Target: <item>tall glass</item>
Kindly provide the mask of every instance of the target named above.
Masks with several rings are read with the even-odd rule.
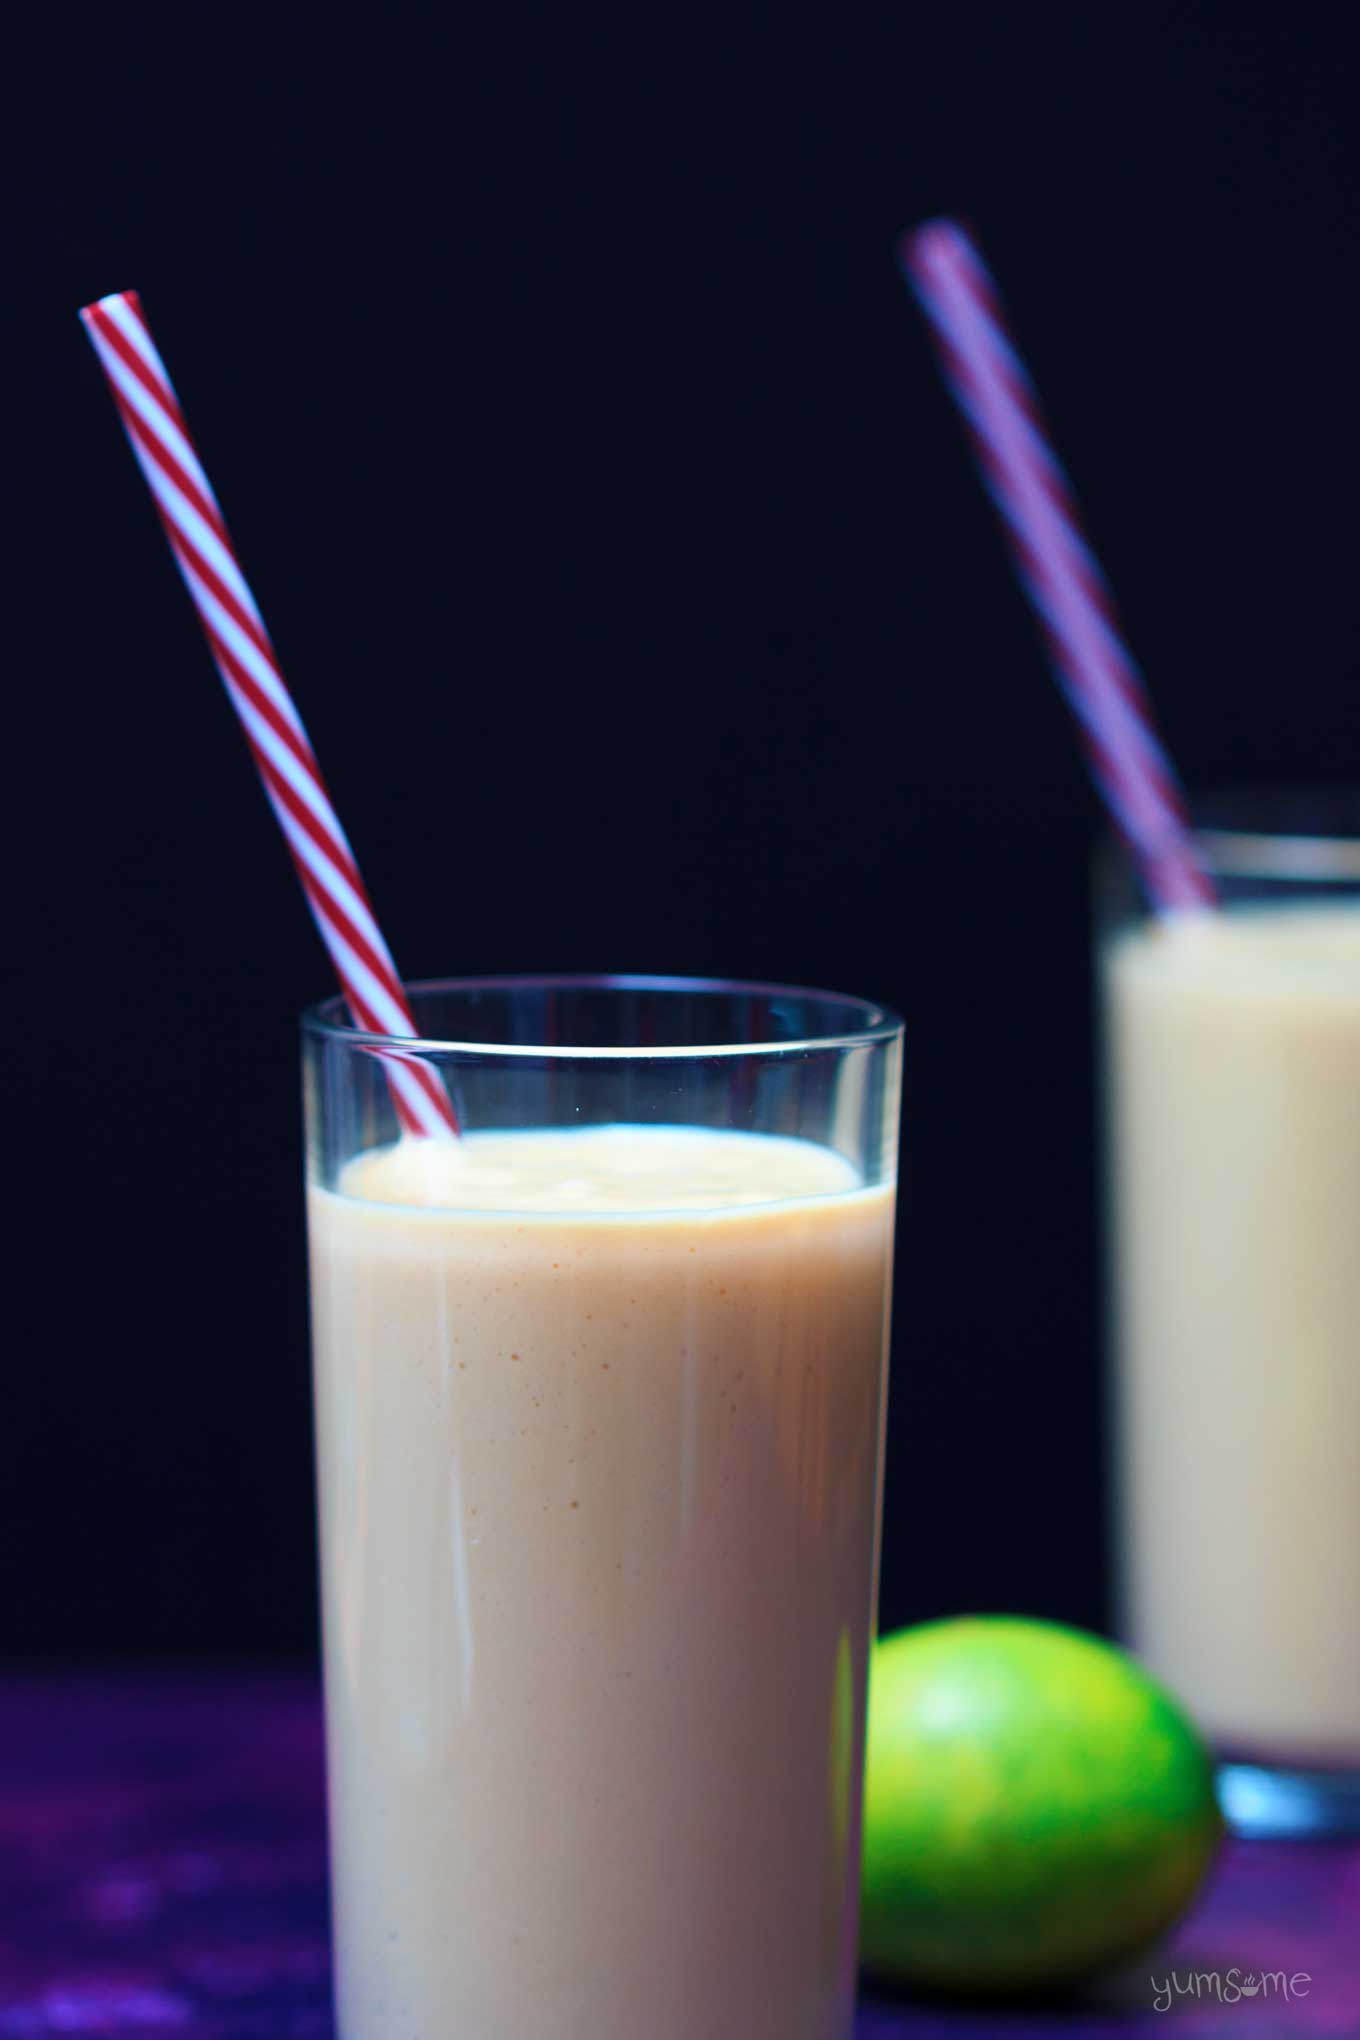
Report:
[[[332,1000],[304,1019],[313,1323],[337,1996],[342,2040],[709,2040],[843,2040],[852,2022],[864,1695],[875,1602],[901,1044],[900,1023],[882,1008],[818,993],[754,985],[614,978],[442,982],[409,988],[422,1040],[397,1044],[355,1031]],[[439,1071],[466,1131],[460,1142],[400,1140],[384,1068],[397,1048]]]
[[[1126,871],[1109,875],[1101,946],[1106,1044],[1119,1555],[1124,1626],[1131,1644],[1189,1704],[1222,1751],[1221,1796],[1229,1821],[1246,1834],[1338,1832],[1360,1827],[1360,802],[1325,795],[1240,797],[1203,812],[1199,838],[1223,911],[1182,925],[1150,923]]]

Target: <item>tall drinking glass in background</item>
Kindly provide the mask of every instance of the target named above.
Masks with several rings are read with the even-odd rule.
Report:
[[[337,999],[306,1016],[304,1038],[332,1864],[339,2019],[344,2040],[462,2033],[483,2040],[685,2040],[731,2032],[755,2040],[843,2040],[853,2015],[864,1696],[875,1603],[901,1040],[900,1023],[879,1007],[804,991],[662,979],[456,981],[409,988],[419,1041],[356,1033]],[[463,1140],[398,1140],[388,1060],[397,1051],[433,1066],[456,1099]]]
[[[1103,883],[1101,951],[1106,1062],[1118,1549],[1123,1623],[1129,1642],[1192,1708],[1223,1754],[1220,1791],[1229,1820],[1243,1833],[1310,1833],[1360,1829],[1360,801],[1324,795],[1242,797],[1204,811],[1197,839],[1222,911],[1153,921],[1143,909],[1131,874],[1111,857]]]

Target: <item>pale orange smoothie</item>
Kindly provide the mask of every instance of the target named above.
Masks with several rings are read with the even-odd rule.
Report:
[[[1360,1763],[1360,1607],[1355,1584],[1360,1535],[1360,907],[1238,907],[1187,925],[1145,926],[1118,936],[1107,953],[1124,1603],[1131,1641],[1224,1746],[1304,1765]]]
[[[404,1142],[351,1162],[337,1191],[310,1192],[333,1880],[342,2040],[844,2040],[853,1998],[861,1744],[875,1567],[893,1213],[891,1189],[865,1189],[839,1154],[801,1141],[675,1127],[477,1134],[458,1143]]]

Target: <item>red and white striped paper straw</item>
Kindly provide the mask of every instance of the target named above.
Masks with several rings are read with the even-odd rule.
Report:
[[[191,595],[217,668],[236,713],[357,1027],[368,1032],[412,1037],[418,1031],[390,953],[378,927],[356,863],[323,781],[314,752],[284,680],[263,620],[242,572],[213,490],[192,443],[184,417],[135,292],[113,294],[83,308],[80,315],[103,369],[135,456],[151,491],[175,560]],[[410,1133],[434,1136],[458,1132],[457,1117],[438,1073],[420,1058],[386,1052],[383,1058],[400,1123]]]
[[[904,272],[926,315],[947,382],[964,417],[984,484],[997,507],[1022,585],[1037,614],[1059,682],[1076,717],[1096,783],[1139,868],[1152,905],[1165,913],[1201,909],[1214,904],[1214,889],[1196,851],[1178,778],[1157,733],[1147,692],[1118,625],[1109,584],[1083,535],[1073,493],[1042,422],[1037,393],[1007,329],[994,284],[970,235],[959,224],[941,218],[904,235],[899,252]]]

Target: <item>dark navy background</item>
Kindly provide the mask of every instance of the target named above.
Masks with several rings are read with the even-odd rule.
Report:
[[[9,1224],[0,1498],[0,1651],[7,1657],[297,1653],[315,1637],[309,1421],[294,1014],[328,987],[326,964],[75,315],[82,300],[129,285],[141,291],[399,960],[410,974],[570,968],[769,975],[885,997],[909,1018],[903,1197],[883,1596],[885,1623],[978,1606],[1105,1619],[1087,865],[1098,810],[892,256],[899,229],[934,209],[969,214],[995,264],[1183,771],[1193,783],[1360,777],[1360,622],[1356,608],[1360,187],[1352,51],[1323,9],[1194,5],[729,11],[717,27],[677,10],[275,11],[258,30],[240,9],[55,15],[11,65],[4,276],[5,768],[4,1117],[21,1216]]]

